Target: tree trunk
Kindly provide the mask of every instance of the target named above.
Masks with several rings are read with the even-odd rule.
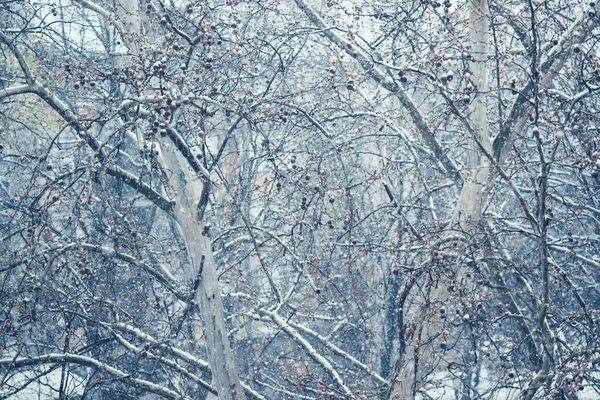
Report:
[[[119,16],[124,26],[126,33],[131,34],[133,33],[139,35],[141,34],[141,25],[139,11],[139,0],[117,0],[117,8]]]
[[[489,35],[489,12],[487,0],[476,0],[468,2],[470,8],[470,44],[472,61],[470,65],[471,74],[471,81],[475,88],[475,94],[469,110],[468,121],[475,134],[468,137],[468,147],[466,153],[466,165],[465,182],[453,215],[453,221],[457,228],[461,229],[468,233],[479,226],[483,206],[487,198],[486,191],[490,173],[490,163],[487,157],[480,151],[480,145],[488,154],[492,154],[492,148],[488,133],[486,96],[488,89],[487,77],[488,73],[487,62]]]
[[[453,214],[451,228],[454,233],[458,230],[468,238],[478,227],[480,223],[482,210],[487,198],[487,188],[490,177],[490,164],[481,147],[491,154],[492,148],[488,133],[486,93],[488,89],[487,76],[487,59],[489,35],[489,12],[487,0],[475,0],[468,3],[470,7],[470,33],[469,37],[472,60],[470,67],[472,84],[476,87],[476,93],[470,107],[467,119],[473,134],[467,133],[466,169],[463,186]],[[447,366],[455,360],[462,365],[462,346],[459,339],[445,329],[444,319],[439,312],[440,308],[449,301],[451,283],[447,277],[443,276],[428,282],[426,289],[412,295],[412,301],[418,304],[408,316],[409,323],[404,325],[401,340],[404,345],[404,352],[397,364],[388,395],[388,399],[413,399],[418,391],[428,373],[435,371],[447,371]],[[469,284],[462,279],[468,274],[466,268],[460,264],[453,274],[466,288]],[[456,255],[465,244],[458,243],[456,247]]]
[[[189,275],[180,279],[194,282],[198,281],[195,298],[204,321],[205,336],[207,353],[215,384],[221,400],[244,399],[244,393],[240,383],[225,324],[224,313],[215,264],[210,239],[204,231],[204,226],[198,215],[197,204],[202,195],[204,181],[194,173],[186,160],[167,138],[161,142],[161,155],[159,162],[169,178],[170,189],[176,198],[172,216],[178,224],[186,247],[189,261],[192,267]],[[127,36],[126,41],[129,50],[133,55],[138,51],[136,41],[141,37],[142,31],[138,0],[117,0],[117,8]],[[138,135],[138,146],[142,147],[143,136]]]
[[[197,201],[201,198],[202,186],[202,179],[193,172],[182,155],[177,150],[166,138],[161,145],[161,156],[159,161],[170,177],[169,182],[172,191],[176,196],[173,217],[180,226],[192,268],[188,277],[194,281],[198,278],[198,284],[195,299],[200,309],[204,322],[206,346],[208,358],[219,395],[219,399],[223,400],[244,399],[244,395],[236,369],[224,317],[224,313],[215,264],[210,239],[204,229],[204,225],[198,218]]]

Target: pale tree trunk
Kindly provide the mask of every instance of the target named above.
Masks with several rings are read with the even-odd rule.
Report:
[[[172,216],[179,225],[191,267],[189,275],[180,279],[196,283],[195,300],[199,307],[203,320],[207,354],[216,387],[221,400],[237,400],[244,399],[244,393],[238,375],[229,341],[215,263],[210,239],[204,232],[204,225],[200,219],[197,206],[206,182],[207,176],[199,176],[194,172],[185,158],[172,142],[166,138],[161,144],[159,162],[168,177],[171,192],[176,198]],[[142,27],[138,0],[116,0],[119,16],[123,24],[124,38],[131,54],[135,55],[138,50],[137,41],[141,38]],[[138,138],[140,149],[143,144],[143,137],[139,133]]]
[[[486,97],[488,89],[487,75],[488,73],[487,60],[489,44],[489,12],[487,0],[472,0],[466,3],[470,5],[469,30],[470,45],[472,61],[470,67],[472,75],[471,81],[477,89],[469,110],[468,121],[474,134],[468,134],[468,146],[466,152],[466,165],[467,169],[464,175],[464,185],[454,212],[453,221],[457,226],[467,232],[476,228],[479,224],[484,203],[487,199],[486,190],[490,180],[490,163],[486,155],[480,150],[481,146],[488,154],[492,154],[492,147],[488,132],[487,117],[487,106]]]
[[[451,226],[451,232],[463,234],[468,238],[479,226],[483,207],[487,199],[487,194],[490,177],[490,163],[482,148],[489,154],[493,153],[488,131],[486,94],[488,90],[487,75],[487,60],[489,36],[489,12],[487,0],[473,0],[466,3],[470,6],[469,27],[469,36],[472,61],[470,67],[472,75],[471,81],[477,89],[466,120],[471,128],[467,130],[466,170],[464,174],[464,184],[454,211]],[[413,399],[423,383],[426,374],[438,372],[445,373],[450,362],[457,361],[460,365],[465,358],[462,352],[462,343],[453,333],[445,330],[443,318],[439,311],[450,299],[449,287],[452,284],[445,275],[434,282],[430,282],[424,289],[419,290],[420,294],[409,294],[413,306],[403,330],[403,343],[404,351],[392,378],[388,395],[388,399]],[[469,283],[461,280],[467,275],[466,268],[459,266],[452,273],[466,288]],[[458,242],[456,249],[465,247]]]
[[[192,266],[190,277],[198,280],[198,287],[194,296],[204,320],[205,336],[208,359],[212,370],[213,378],[221,400],[238,399],[243,399],[244,395],[235,366],[224,318],[224,313],[210,240],[205,232],[203,222],[198,220],[197,202],[201,197],[204,179],[193,171],[184,158],[169,140],[164,140],[161,146],[161,154],[159,161],[169,177],[170,190],[176,195],[173,217],[179,225],[187,250],[189,259]]]
[[[132,34],[141,35],[141,20],[139,12],[139,0],[117,0],[117,8],[119,16],[124,26],[126,34]]]

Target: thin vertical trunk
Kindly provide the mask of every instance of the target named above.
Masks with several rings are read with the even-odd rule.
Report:
[[[442,334],[445,330],[444,319],[437,310],[450,299],[449,282],[445,276],[434,282],[429,282],[428,286],[412,299],[416,304],[409,316],[410,323],[405,325],[401,334],[401,340],[404,344],[404,353],[396,368],[388,394],[388,399],[413,399],[424,382],[426,375],[434,371],[446,371],[449,364],[455,360],[460,365],[463,359],[463,347],[458,337],[454,337],[453,332]],[[469,110],[468,121],[475,135],[468,137],[468,147],[466,153],[466,168],[463,185],[458,202],[454,210],[451,228],[469,235],[479,226],[482,210],[487,197],[486,193],[490,172],[489,161],[479,148],[483,147],[491,155],[492,148],[488,133],[486,96],[488,89],[487,76],[488,72],[487,59],[489,36],[489,12],[487,0],[472,0],[466,3],[470,6],[469,36],[472,61],[470,67],[472,75],[471,80],[476,92]],[[458,271],[453,271],[455,276],[461,278],[468,275],[460,266]],[[457,250],[462,245],[458,243]]]
[[[475,88],[475,94],[469,110],[468,120],[476,136],[468,136],[468,147],[466,153],[466,165],[465,182],[453,215],[453,223],[468,233],[479,225],[482,209],[487,197],[485,193],[490,171],[489,160],[480,150],[478,143],[490,154],[492,154],[492,147],[489,137],[487,121],[487,104],[486,97],[488,90],[487,76],[488,72],[487,58],[489,45],[489,12],[487,0],[473,0],[468,2],[470,8],[470,45],[472,61],[470,65],[471,74],[471,81]]]
[[[240,383],[229,341],[215,263],[210,240],[204,232],[204,225],[200,219],[197,206],[202,194],[204,181],[194,173],[183,156],[178,151],[172,143],[165,139],[161,144],[161,155],[159,159],[161,166],[167,173],[171,191],[176,197],[172,215],[180,228],[191,266],[190,274],[180,279],[198,282],[195,298],[204,321],[205,336],[207,353],[215,384],[221,400],[244,400],[244,393]],[[142,29],[138,0],[117,0],[117,8],[127,37],[124,38],[132,56],[137,52],[137,40],[141,39]],[[139,146],[142,147],[143,136],[138,135]]]
[[[165,140],[161,146],[162,152],[160,159],[161,164],[168,172],[170,176],[169,183],[172,191],[176,196],[173,216],[179,225],[185,242],[190,262],[192,267],[188,278],[199,279],[195,298],[204,321],[205,335],[207,353],[216,386],[221,400],[236,400],[243,399],[244,395],[236,369],[225,323],[223,307],[212,249],[211,242],[204,230],[204,225],[198,218],[197,201],[201,198],[202,186],[202,179],[193,172],[182,155],[175,149],[173,144]]]

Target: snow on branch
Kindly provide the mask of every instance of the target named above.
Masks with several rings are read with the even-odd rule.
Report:
[[[381,383],[386,385],[390,383],[374,371],[368,366],[364,364],[351,355],[346,352],[338,347],[326,338],[311,329],[295,323],[291,322],[290,321],[290,325],[299,330],[305,333],[310,335],[318,340],[326,347],[336,354],[342,357],[351,362],[351,363],[364,371]]]
[[[271,320],[277,324],[277,326],[285,332],[301,346],[305,349],[311,358],[322,367],[325,372],[338,384],[349,398],[354,398],[352,391],[348,388],[343,380],[335,369],[327,359],[317,352],[311,344],[280,316],[276,313],[271,311],[261,310],[261,312],[267,315]]]
[[[132,335],[173,356],[195,366],[207,371],[211,370],[209,365],[206,361],[202,360],[187,352],[176,347],[168,345],[163,342],[160,342],[149,334],[145,333],[139,329],[130,325],[120,323],[113,325],[104,325],[108,328],[116,329],[122,332],[125,332]],[[264,400],[265,398],[245,383],[241,381],[241,385],[247,395],[257,400]]]
[[[412,120],[421,134],[423,140],[434,154],[436,158],[442,165],[447,173],[455,175],[455,180],[462,181],[456,164],[442,147],[438,140],[430,129],[423,116],[412,99],[405,91],[403,87],[395,82],[375,65],[369,57],[356,45],[346,40],[332,29],[307,3],[302,0],[294,0],[297,5],[314,25],[320,29],[320,33],[333,43],[357,60],[366,74],[398,98],[403,107],[407,109]]]
[[[141,379],[132,377],[131,374],[126,373],[107,364],[90,357],[67,353],[62,354],[58,353],[51,353],[33,357],[6,358],[0,359],[0,367],[5,368],[20,368],[37,365],[50,364],[61,364],[68,363],[81,365],[98,369],[112,376],[117,378],[121,381],[148,392],[154,393],[168,399],[178,400],[185,399],[191,399],[187,396],[178,393],[163,386]]]

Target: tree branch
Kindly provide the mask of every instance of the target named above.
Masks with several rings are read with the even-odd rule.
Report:
[[[369,76],[387,90],[395,95],[408,112],[413,122],[421,135],[422,139],[444,168],[446,173],[454,175],[455,182],[462,182],[458,167],[443,148],[429,127],[423,116],[409,95],[407,95],[403,87],[395,82],[375,65],[359,47],[341,37],[330,27],[324,21],[311,7],[302,0],[294,0],[297,5],[304,13],[311,23],[315,24],[323,35],[333,43],[357,60],[361,66],[365,74]]]
[[[37,365],[63,363],[69,363],[81,365],[98,369],[120,380],[140,389],[159,395],[168,399],[178,400],[185,399],[191,399],[187,396],[178,393],[164,387],[148,381],[132,377],[131,375],[90,357],[67,353],[62,354],[56,353],[52,353],[34,357],[10,358],[0,359],[0,367],[5,368],[20,368]]]

